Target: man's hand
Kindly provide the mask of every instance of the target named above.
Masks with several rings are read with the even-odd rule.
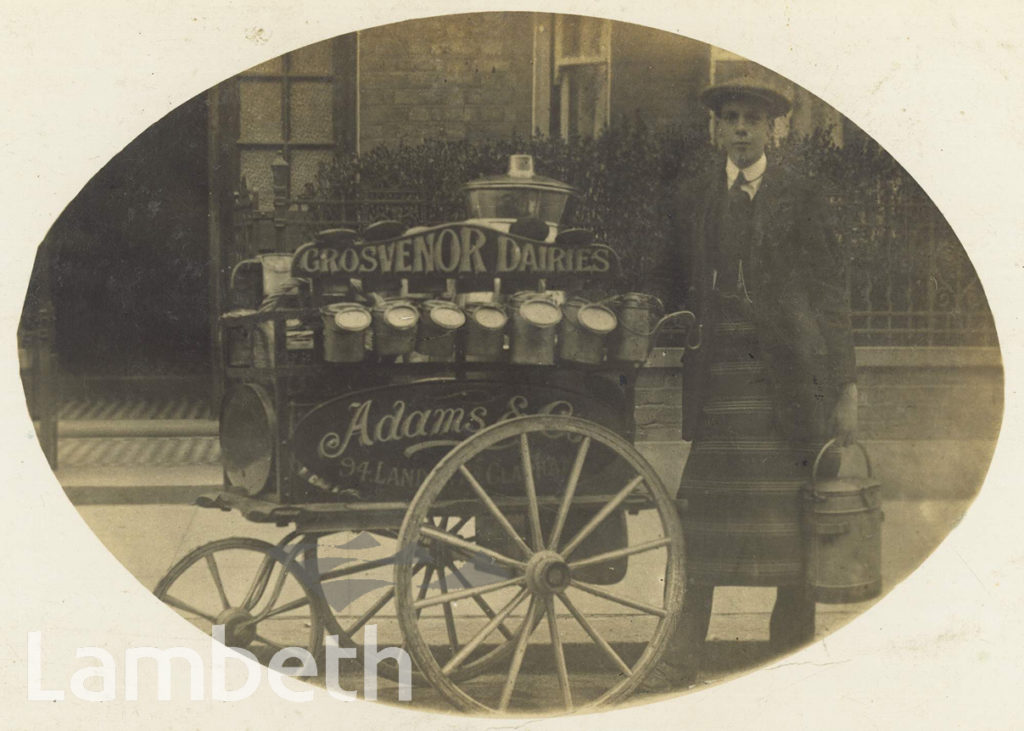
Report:
[[[858,396],[856,384],[851,382],[843,386],[831,417],[831,423],[836,441],[839,446],[848,446],[856,442],[856,436],[858,417]]]

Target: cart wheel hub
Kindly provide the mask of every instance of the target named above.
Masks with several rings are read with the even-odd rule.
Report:
[[[242,608],[228,608],[220,613],[216,618],[216,624],[224,625],[224,644],[230,647],[246,648],[255,638],[257,628],[252,621],[252,615],[246,610]]]
[[[571,573],[569,567],[559,554],[548,551],[542,551],[533,556],[527,566],[526,577],[528,586],[534,593],[547,594],[561,591],[570,585]]]

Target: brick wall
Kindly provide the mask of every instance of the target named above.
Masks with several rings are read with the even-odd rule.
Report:
[[[679,123],[695,134],[707,134],[708,112],[696,101],[709,79],[709,49],[707,45],[683,36],[628,23],[612,23],[611,113],[613,122],[639,114],[646,124],[658,129]]]
[[[466,16],[447,16],[369,29],[360,33],[360,150],[366,152],[381,144],[416,143],[427,137],[454,139],[493,139],[530,134],[532,123],[532,15],[528,13],[483,13]]]
[[[679,351],[672,349],[655,352],[645,368],[639,373],[635,393],[636,405],[634,416],[636,423],[636,441],[643,442],[676,441],[681,439],[681,397],[682,374],[679,365]]]

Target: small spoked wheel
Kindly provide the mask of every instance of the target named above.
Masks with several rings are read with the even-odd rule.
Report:
[[[314,546],[303,557],[310,576],[315,576],[323,598],[324,620],[328,635],[337,636],[339,645],[357,648],[359,658],[363,657],[361,648],[365,630],[372,627],[377,647],[406,647],[395,604],[394,566],[403,555],[397,550],[396,531],[378,530],[346,535],[333,534],[306,541]],[[445,591],[470,585],[474,569],[463,556],[454,556],[440,544],[421,543],[410,554],[410,580],[417,596],[425,596],[430,590]],[[506,645],[488,653],[479,653],[460,667],[455,677],[464,678],[480,673],[512,650]],[[429,518],[435,529],[464,534],[469,518],[439,516]],[[386,659],[377,666],[378,674],[392,681],[401,681],[398,664]],[[413,672],[412,680],[415,685],[425,684],[421,674]],[[458,633],[458,619],[450,615],[452,632]],[[481,600],[479,605],[486,609],[486,603]]]
[[[211,634],[215,625],[223,626],[225,645],[251,652],[264,664],[269,663],[275,653],[285,648],[299,648],[307,650],[317,662],[324,641],[317,590],[298,561],[297,550],[291,551],[257,539],[235,537],[208,543],[193,550],[176,563],[156,586],[154,594],[206,633]],[[302,665],[302,658],[290,657],[282,664],[286,668]]]
[[[607,705],[627,696],[640,685],[659,659],[679,615],[685,586],[682,531],[675,505],[654,470],[629,442],[602,426],[573,417],[540,415],[507,420],[478,432],[448,453],[427,477],[410,506],[399,534],[400,561],[395,565],[395,599],[407,649],[429,682],[457,707],[468,712],[514,713],[567,712]],[[415,580],[415,554],[427,546],[450,579],[425,586]],[[462,667],[475,662],[482,672],[461,675]]]

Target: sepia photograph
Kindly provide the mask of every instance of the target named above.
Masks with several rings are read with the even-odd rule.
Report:
[[[249,54],[217,57],[218,74],[147,115],[67,191],[36,240],[16,242],[26,262],[8,325],[19,363],[7,405],[27,429],[13,475],[34,469],[54,484],[29,513],[57,516],[115,568],[122,590],[101,582],[84,592],[130,626],[114,642],[40,621],[13,642],[28,669],[28,701],[185,704],[190,726],[280,707],[282,723],[302,723],[304,702],[359,701],[339,709],[376,727],[389,714],[424,727],[566,718],[647,719],[790,665],[788,687],[832,665],[827,644],[861,630],[886,647],[908,642],[878,614],[980,502],[1004,425],[1004,355],[1018,349],[997,326],[1001,306],[976,258],[986,242],[968,240],[926,180],[872,130],[874,115],[827,102],[764,57],[709,43],[700,27],[569,7],[566,12],[453,9],[360,25],[334,35],[300,30],[280,47],[269,24],[244,24]],[[989,633],[970,655],[1003,669],[1006,656]],[[912,680],[879,673],[833,691],[851,691]],[[894,717],[880,712],[836,727],[888,726]],[[983,587],[1000,579],[969,564],[959,570]],[[966,635],[995,631],[981,616],[964,618]],[[793,725],[814,728],[828,711],[804,710]],[[46,664],[59,653],[66,678]],[[941,696],[926,717],[942,720]],[[934,627],[936,605],[917,624]]]

